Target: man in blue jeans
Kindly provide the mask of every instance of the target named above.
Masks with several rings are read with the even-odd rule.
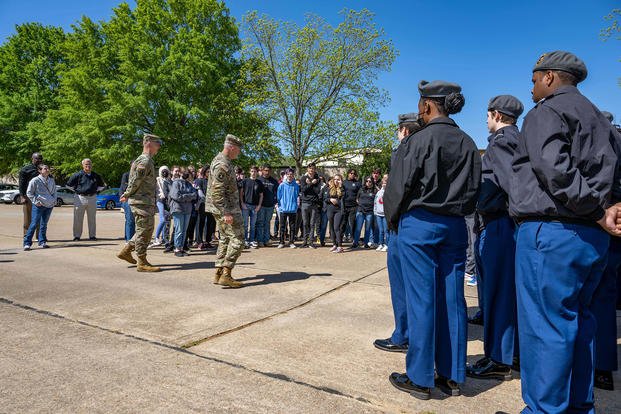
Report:
[[[256,223],[258,212],[260,211],[264,196],[264,187],[262,183],[258,178],[258,166],[252,166],[250,172],[250,177],[242,179],[240,196],[244,228],[244,234],[246,247],[258,248],[258,243],[256,237]]]
[[[132,238],[135,232],[135,221],[128,202],[122,202],[121,205],[124,213],[125,221],[125,232],[124,236],[127,244]],[[124,193],[127,187],[128,183],[129,176],[129,172],[125,172],[122,176],[121,180],[121,184],[119,190],[119,198]]]
[[[259,179],[263,185],[264,189],[262,204],[257,216],[256,227],[256,237],[259,247],[265,247],[269,246],[270,240],[270,224],[274,211],[274,209],[277,204],[277,197],[278,181],[271,176],[271,167],[267,165],[261,166],[261,175]]]
[[[541,56],[534,66],[532,77],[534,106],[525,117],[521,132],[522,136],[514,153],[509,198],[509,211],[519,224],[516,242],[516,278],[522,396],[526,406],[521,413],[594,413],[594,336],[597,324],[591,310],[593,294],[599,283],[606,265],[610,238],[606,231],[617,236],[621,234],[617,223],[618,205],[610,206],[611,194],[619,192],[619,159],[614,146],[615,138],[609,122],[593,104],[578,91],[577,85],[587,77],[587,68],[583,61],[569,52],[555,51]]]

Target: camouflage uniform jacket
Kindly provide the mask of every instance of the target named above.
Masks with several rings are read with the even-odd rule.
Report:
[[[132,164],[130,170],[127,189],[122,196],[128,198],[130,206],[142,210],[147,214],[154,214],[156,199],[156,175],[153,160],[148,154],[141,154]]]
[[[239,201],[239,193],[236,180],[235,169],[230,159],[220,152],[213,160],[210,165],[210,173],[206,197],[205,206],[207,211],[218,216],[223,216],[224,214],[241,215],[241,211]]]

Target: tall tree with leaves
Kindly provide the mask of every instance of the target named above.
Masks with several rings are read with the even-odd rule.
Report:
[[[0,111],[0,172],[14,172],[25,163],[29,162],[32,153],[39,150],[41,145],[39,123],[46,115],[47,111],[57,107],[59,81],[56,68],[63,60],[61,49],[65,36],[62,29],[34,23],[29,23],[16,26],[16,32],[0,48]]]
[[[277,21],[267,16],[259,16],[257,12],[251,12],[244,17],[244,30],[247,37],[243,52],[244,58],[257,63],[257,75],[263,79],[261,92],[254,95],[251,102],[269,118],[277,134],[300,170],[304,161],[323,157],[372,145],[370,131],[376,129],[379,119],[377,108],[387,101],[387,93],[376,87],[375,82],[380,72],[389,70],[396,56],[392,42],[384,38],[384,32],[374,24],[372,13],[365,9],[360,11],[344,10],[341,14],[344,20],[335,28],[317,15],[308,15],[304,26],[300,27],[292,23]]]
[[[600,31],[600,36],[604,41],[608,40],[612,38],[617,40],[621,40],[621,26],[619,22],[621,18],[621,9],[616,8],[612,10],[610,14],[607,15],[603,18],[611,24]],[[621,78],[619,78],[618,82],[621,87]],[[621,62],[621,58],[619,61]]]
[[[245,137],[268,137],[266,123],[254,112],[244,110],[245,91],[240,87],[249,81],[242,77],[242,65],[237,55],[241,47],[237,27],[224,3],[214,0],[137,0],[135,9],[124,3],[115,8],[111,21],[96,23],[85,17],[77,24],[65,43],[66,64],[60,66],[61,84],[60,108],[50,112],[44,124],[44,147],[47,157],[53,159],[61,170],[68,173],[79,167],[79,159],[87,156],[94,160],[95,167],[116,181],[139,151],[141,136],[146,132],[161,135],[165,142],[157,160],[163,163],[197,163],[210,160],[221,147],[225,133],[230,132]],[[267,149],[254,147],[259,156]]]

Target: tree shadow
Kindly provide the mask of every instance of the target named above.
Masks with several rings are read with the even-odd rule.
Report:
[[[283,283],[308,279],[314,276],[332,276],[332,273],[315,273],[311,274],[304,272],[279,272],[280,273],[258,275],[252,277],[240,278],[235,279],[244,283],[244,287],[248,287],[278,283]]]

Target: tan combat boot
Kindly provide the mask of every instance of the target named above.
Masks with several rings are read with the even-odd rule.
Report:
[[[142,256],[138,256],[138,260],[137,271],[140,272],[159,272],[160,268],[159,267],[155,267],[148,262],[146,258],[146,255]]]
[[[223,268],[221,267],[216,267],[216,270],[213,281],[214,284],[218,284],[223,272]]]
[[[223,271],[219,281],[218,284],[228,287],[233,288],[239,288],[243,286],[243,283],[237,281],[231,277],[231,268],[227,267],[223,267]]]
[[[131,264],[135,264],[137,263],[135,259],[133,257],[131,253],[134,249],[134,247],[130,244],[126,244],[123,248],[117,255],[118,258],[126,261],[130,263]]]

